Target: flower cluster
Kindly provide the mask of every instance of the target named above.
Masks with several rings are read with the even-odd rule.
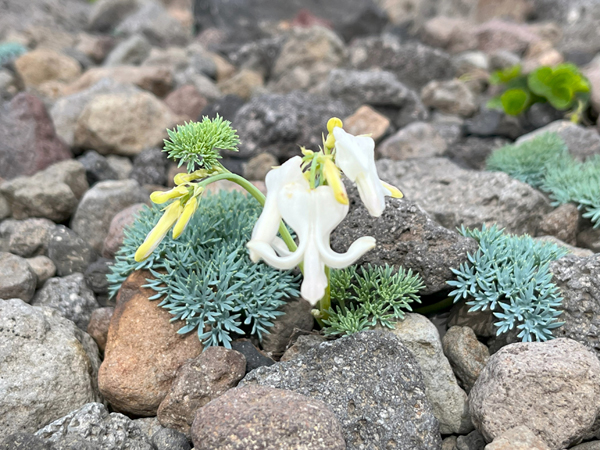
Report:
[[[384,196],[402,197],[402,193],[396,188],[379,180],[374,160],[374,140],[366,136],[353,136],[343,130],[341,120],[334,118],[327,123],[329,134],[319,152],[303,149],[304,157],[296,156],[268,173],[266,179],[267,195],[264,209],[254,228],[251,239],[247,245],[252,260],[256,262],[263,260],[273,267],[286,270],[303,263],[304,278],[301,288],[302,297],[314,305],[323,297],[329,282],[325,268],[341,269],[350,265],[375,246],[375,238],[367,236],[357,239],[345,253],[336,253],[330,247],[330,234],[341,223],[348,213],[348,198],[340,174],[340,170],[352,181],[356,183],[361,199],[372,216],[379,217],[385,208]],[[297,249],[290,252],[276,235],[282,219],[296,232],[299,242]]]
[[[348,196],[341,178],[342,173],[356,184],[361,199],[372,216],[379,217],[385,208],[385,196],[401,198],[402,194],[397,188],[381,181],[378,176],[374,159],[374,140],[367,136],[354,136],[343,130],[341,119],[333,118],[327,122],[328,135],[318,152],[302,148],[303,156],[296,156],[268,173],[266,179],[267,194],[266,198],[247,180],[228,171],[219,163],[214,149],[230,142],[237,142],[237,136],[227,122],[211,123],[208,119],[199,124],[187,124],[188,128],[196,130],[196,134],[217,135],[208,146],[187,144],[182,151],[177,133],[171,133],[171,146],[166,150],[176,157],[185,150],[188,160],[202,167],[194,172],[179,174],[174,179],[176,187],[167,192],[154,192],[150,199],[156,204],[168,203],[162,216],[135,254],[135,260],[139,262],[149,257],[172,227],[174,240],[180,236],[198,207],[199,199],[207,184],[222,179],[233,181],[242,186],[265,207],[256,223],[250,240],[247,244],[253,262],[263,260],[272,267],[285,270],[300,266],[304,276],[301,291],[302,297],[314,305],[325,297],[329,284],[329,270],[348,267],[375,246],[375,238],[367,236],[357,239],[345,253],[337,253],[330,248],[330,235],[346,216],[349,208]],[[298,244],[294,241],[283,223],[291,227],[298,237]],[[320,309],[325,312],[329,306],[322,300]]]

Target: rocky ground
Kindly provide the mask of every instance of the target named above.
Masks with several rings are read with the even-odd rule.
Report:
[[[492,150],[543,129],[557,132],[579,160],[600,153],[600,136],[594,121],[600,109],[600,0],[331,0],[327,2],[263,0],[196,0],[195,13],[189,0],[3,0],[0,5],[0,449],[241,449],[251,448],[508,450],[600,449],[600,267],[600,235],[572,204],[553,208],[545,194],[502,173],[484,172],[485,160]],[[468,314],[465,304],[456,304],[450,313],[429,317],[411,313],[392,330],[373,330],[330,342],[313,330],[313,321],[304,301],[290,302],[259,350],[251,340],[234,341],[233,350],[202,347],[195,334],[179,336],[167,312],[148,300],[154,291],[144,288],[146,273],[134,273],[123,286],[117,302],[109,298],[106,275],[123,240],[123,230],[148,200],[149,192],[169,186],[177,169],[160,150],[168,127],[218,113],[233,123],[242,141],[239,153],[224,155],[225,166],[260,184],[270,167],[298,153],[298,145],[317,148],[328,118],[338,115],[352,134],[373,133],[380,177],[404,190],[405,199],[386,209],[384,221],[371,219],[364,210],[353,209],[331,243],[338,251],[367,230],[380,244],[364,261],[401,265],[423,276],[426,296],[444,296],[453,272],[478,245],[456,232],[456,227],[498,224],[509,232],[543,237],[569,247],[571,254],[553,263],[551,270],[564,298],[558,339],[545,343],[515,343],[515,336],[496,337],[489,313]],[[561,113],[539,104],[518,119],[484,107],[494,93],[487,82],[490,72],[520,63],[528,69],[566,61],[578,63],[592,84],[591,112],[582,126],[563,121]],[[5,43],[18,43],[23,51],[9,52]]]

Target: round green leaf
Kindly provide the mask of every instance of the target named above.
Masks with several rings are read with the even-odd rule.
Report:
[[[521,89],[509,89],[502,94],[501,99],[502,105],[504,110],[507,114],[515,116],[520,114],[529,106],[530,98],[529,93]]]

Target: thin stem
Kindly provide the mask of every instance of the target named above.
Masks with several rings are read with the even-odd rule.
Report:
[[[265,201],[265,197],[263,193],[245,178],[230,172],[225,172],[209,177],[197,184],[204,187],[214,182],[225,179],[233,182],[243,187],[248,192],[264,207]],[[296,251],[297,246],[282,220],[279,226],[279,232],[282,238],[291,252]]]
[[[331,270],[329,266],[325,266],[325,274],[327,278],[328,283],[323,297],[320,301],[319,308],[320,306],[320,316],[321,320],[330,318],[329,317],[328,311],[331,307],[330,286],[331,286],[330,279],[330,274]]]

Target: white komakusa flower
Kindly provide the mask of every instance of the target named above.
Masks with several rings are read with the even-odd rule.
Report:
[[[375,142],[372,138],[365,136],[355,136],[348,133],[339,127],[334,127],[333,132],[335,140],[335,162],[349,179],[356,183],[360,197],[371,216],[379,217],[385,208],[385,196],[391,196],[395,198],[402,198],[403,194],[395,187],[380,180],[375,166],[374,153]]]
[[[328,282],[325,272],[325,265],[337,269],[346,267],[352,264],[364,254],[375,246],[375,239],[367,236],[359,238],[350,247],[346,253],[336,253],[330,247],[330,234],[345,217],[348,211],[348,205],[341,204],[336,199],[333,190],[330,186],[321,186],[312,190],[301,169],[301,157],[294,157],[280,167],[269,172],[266,179],[267,197],[264,209],[253,230],[252,238],[246,246],[250,249],[251,257],[255,262],[261,259],[273,267],[284,270],[289,270],[303,262],[304,279],[301,288],[302,297],[309,301],[312,305],[316,304],[324,295]],[[281,248],[281,242],[276,236],[281,218],[296,232],[299,241],[298,248],[293,252],[287,252]]]

